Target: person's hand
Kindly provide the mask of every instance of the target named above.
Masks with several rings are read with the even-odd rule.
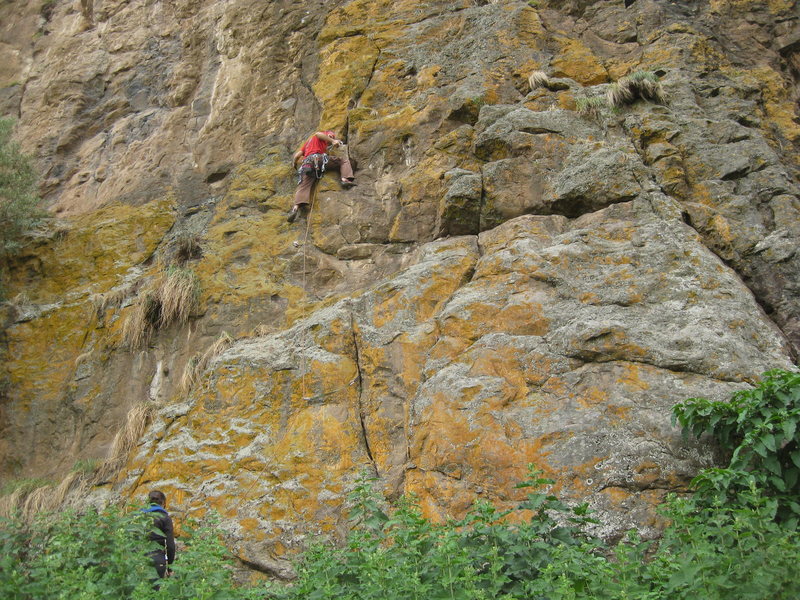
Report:
[[[335,147],[339,147],[343,146],[343,142],[341,140],[335,139],[333,142],[333,143]]]

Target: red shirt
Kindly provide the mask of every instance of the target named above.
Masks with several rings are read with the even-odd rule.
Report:
[[[312,154],[319,153],[327,153],[329,145],[327,142],[319,139],[316,135],[312,135],[302,147],[303,156],[306,157]]]

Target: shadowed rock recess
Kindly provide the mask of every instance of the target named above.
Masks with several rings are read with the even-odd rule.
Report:
[[[626,10],[622,1],[329,0],[325,2],[56,0],[0,3],[0,112],[17,120],[16,137],[41,168],[41,193],[58,219],[34,235],[9,267],[3,318],[3,365],[0,410],[0,478],[49,477],[67,503],[87,494],[96,503],[137,500],[154,485],[166,491],[178,519],[219,511],[232,548],[248,566],[289,577],[288,559],[312,536],[343,533],[347,492],[366,469],[390,499],[412,492],[433,519],[461,515],[477,497],[512,503],[530,462],[547,472],[565,499],[588,502],[602,522],[597,532],[611,538],[634,526],[650,537],[661,527],[655,508],[667,492],[684,490],[698,469],[715,464],[714,447],[684,440],[670,422],[671,406],[687,397],[727,398],[771,368],[793,368],[800,345],[800,86],[800,22],[795,1],[639,0]],[[290,156],[305,137],[318,128],[337,129],[357,167],[357,188],[341,191],[330,173],[323,178],[309,219],[286,223],[295,183]],[[658,77],[666,100],[609,104],[620,78],[638,73]],[[179,275],[200,293],[184,296],[189,320],[169,320],[165,285]],[[79,459],[101,461],[93,473],[63,479]],[[538,70],[546,82],[532,89],[527,78]]]

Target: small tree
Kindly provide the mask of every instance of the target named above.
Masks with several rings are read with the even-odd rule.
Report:
[[[0,117],[0,264],[4,264],[7,258],[19,249],[23,235],[34,227],[44,215],[39,206],[41,201],[36,192],[37,176],[30,158],[22,152],[18,144],[11,139],[13,120]]]

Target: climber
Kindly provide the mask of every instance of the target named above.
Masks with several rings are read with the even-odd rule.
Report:
[[[146,553],[151,559],[159,578],[164,578],[170,574],[168,565],[173,563],[175,558],[175,545],[173,523],[171,518],[165,509],[166,499],[165,494],[157,489],[148,493],[149,506],[141,510],[142,513],[152,513],[154,529],[148,535],[148,540],[157,544],[159,548]]]
[[[330,167],[338,168],[340,172],[340,183],[346,189],[355,185],[353,170],[348,157],[341,158],[329,156],[328,151],[331,145],[338,148],[344,145],[342,141],[337,139],[333,131],[328,130],[315,132],[293,156],[293,167],[298,170],[298,185],[294,199],[294,204],[286,219],[291,223],[296,219],[301,210],[307,210],[311,202],[317,181],[321,178],[325,170]]]

